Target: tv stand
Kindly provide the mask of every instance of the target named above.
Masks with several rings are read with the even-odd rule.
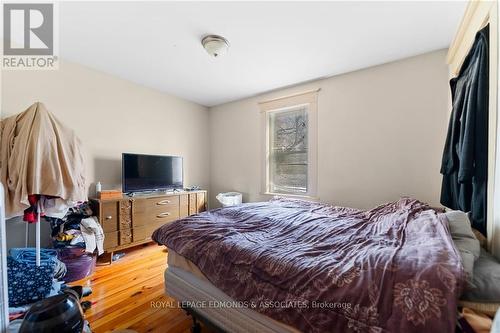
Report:
[[[113,252],[149,242],[150,243],[152,232],[164,224],[172,222],[178,219],[202,212],[207,209],[207,191],[201,190],[196,191],[167,192],[154,192],[146,194],[139,194],[130,197],[125,194],[122,198],[106,199],[90,199],[93,211],[96,214],[105,234],[104,245],[105,252],[112,257]]]

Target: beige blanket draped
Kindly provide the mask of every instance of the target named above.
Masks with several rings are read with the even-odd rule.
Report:
[[[5,119],[0,122],[0,179],[6,190],[6,218],[22,215],[24,210],[29,207],[28,195],[35,194],[58,197],[69,202],[86,201],[84,160],[80,141],[72,130],[66,127],[49,112],[42,103],[37,102],[20,114]]]

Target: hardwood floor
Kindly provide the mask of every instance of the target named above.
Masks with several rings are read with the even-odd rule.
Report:
[[[174,300],[164,294],[164,273],[166,266],[167,253],[164,248],[153,244],[123,250],[127,255],[112,264],[98,264],[95,273],[87,278],[70,284],[75,285],[83,285],[92,287],[94,293],[84,299],[92,302],[92,308],[87,311],[85,315],[94,333],[107,332],[123,329],[130,329],[138,332],[185,333],[190,332],[191,318],[180,309],[154,306],[162,302],[170,302]]]

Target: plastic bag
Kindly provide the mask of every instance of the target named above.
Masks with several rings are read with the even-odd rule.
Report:
[[[242,194],[238,192],[227,192],[225,193],[219,193],[216,197],[217,200],[221,203],[223,207],[227,207],[237,205],[242,203]]]
[[[85,249],[78,247],[66,247],[64,248],[58,249],[59,253],[59,259],[66,265],[67,271],[66,275],[64,277],[64,282],[70,282],[82,279],[88,276],[94,272],[96,261],[96,256],[92,254],[85,252]]]

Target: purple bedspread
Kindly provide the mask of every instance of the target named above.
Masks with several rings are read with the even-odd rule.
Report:
[[[269,202],[252,203],[209,211],[164,225],[153,233],[153,239],[192,261],[214,285],[236,300],[249,302],[259,312],[306,332],[454,332],[457,302],[463,285],[464,275],[460,257],[452,242],[445,217],[425,204],[413,199],[403,198],[396,202],[385,204],[368,211],[337,207],[297,200],[274,199]]]

